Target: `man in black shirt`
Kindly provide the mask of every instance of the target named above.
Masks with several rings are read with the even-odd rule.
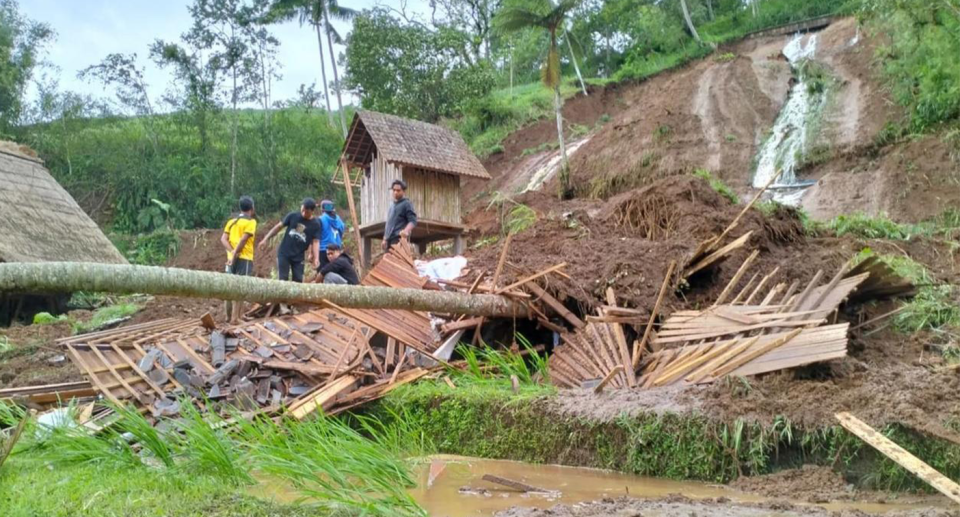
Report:
[[[401,236],[409,238],[417,222],[417,216],[412,203],[405,195],[407,184],[402,180],[398,179],[393,181],[391,186],[394,202],[390,207],[387,217],[382,245],[383,251],[387,251],[389,247],[400,241]]]
[[[303,282],[304,274],[304,253],[309,250],[308,257],[314,268],[319,267],[319,239],[321,231],[321,224],[313,217],[316,204],[312,198],[308,198],[303,201],[300,211],[287,214],[282,221],[272,228],[259,244],[258,248],[262,250],[273,236],[283,228],[287,229],[277,250],[278,262],[278,279],[283,280],[289,280],[291,273],[293,282]]]
[[[338,244],[334,243],[329,243],[326,250],[328,263],[318,269],[317,282],[331,284],[354,285],[359,285],[360,282],[351,257],[347,253],[343,252]]]

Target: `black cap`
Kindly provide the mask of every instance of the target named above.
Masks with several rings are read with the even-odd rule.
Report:
[[[302,203],[302,207],[309,210],[315,210],[317,205],[316,204],[315,200],[312,198],[305,198]]]

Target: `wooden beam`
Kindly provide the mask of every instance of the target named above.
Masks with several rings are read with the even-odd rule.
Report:
[[[568,264],[564,262],[553,266],[547,269],[519,280],[503,288],[497,289],[494,294],[500,294],[544,276],[550,273],[557,272]]]
[[[931,467],[915,456],[884,436],[868,425],[847,412],[835,413],[835,417],[843,427],[907,470],[916,475],[956,503],[960,504],[960,486],[956,483]]]
[[[585,327],[585,323],[579,318],[565,307],[561,302],[551,295],[544,289],[534,282],[531,282],[524,286],[531,291],[537,297],[573,326],[575,329],[581,329]]]
[[[363,257],[362,242],[363,244],[359,229],[359,220],[357,216],[352,187],[350,180],[349,168],[345,161],[341,161],[341,166],[343,174],[349,209],[357,248],[357,257]],[[365,264],[357,264],[358,276],[362,276],[362,268],[369,266]]]
[[[677,264],[673,259],[670,263],[653,309],[650,314],[648,322],[641,340],[635,344],[633,356],[633,370],[637,368],[645,346],[650,337],[654,323],[664,297],[666,291],[671,282],[673,272]]]
[[[628,385],[631,388],[636,386],[636,378],[634,368],[632,368],[632,362],[629,349],[622,326],[618,323],[608,323],[612,328],[615,339],[620,352],[622,364],[626,374]],[[606,300],[609,305],[616,307],[616,296],[612,287],[608,287],[606,291]]]
[[[600,381],[594,389],[593,392],[597,394],[601,393],[605,386],[611,382],[616,376],[623,372],[623,365],[617,365]]]
[[[288,408],[288,413],[294,418],[298,420],[302,420],[318,408],[328,409],[337,396],[353,386],[357,379],[356,377],[349,375],[345,375],[321,389],[311,396],[297,401]]]

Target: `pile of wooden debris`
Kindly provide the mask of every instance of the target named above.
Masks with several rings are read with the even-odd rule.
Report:
[[[844,357],[847,353],[848,323],[836,321],[841,304],[854,297],[861,301],[879,296],[910,295],[915,289],[878,260],[868,259],[853,267],[844,267],[825,283],[820,283],[825,274],[821,269],[801,291],[798,282],[768,286],[777,269],[762,277],[758,273],[733,297],[733,291],[759,253],[754,251],[745,261],[711,307],[701,310],[678,311],[666,318],[655,332],[651,331],[656,311],[649,318],[646,333],[629,348],[621,323],[633,320],[632,310],[616,309],[613,293],[608,293],[611,304],[601,309],[599,317],[589,317],[586,327],[564,338],[564,344],[556,349],[549,359],[551,379],[561,387],[594,386],[598,391],[608,384],[616,387],[651,388],[671,385],[709,383],[728,376],[747,376],[771,372]],[[660,294],[672,281],[669,271]]]

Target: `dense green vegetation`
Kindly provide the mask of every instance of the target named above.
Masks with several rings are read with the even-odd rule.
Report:
[[[177,41],[158,41],[148,49],[110,55],[80,73],[87,80],[104,86],[104,99],[61,90],[55,80],[37,78],[38,58],[54,42],[56,28],[19,16],[16,0],[3,0],[0,8],[0,133],[35,148],[54,175],[100,221],[123,233],[146,233],[169,228],[218,227],[233,210],[237,195],[251,193],[261,214],[273,214],[293,207],[302,196],[336,197],[344,196],[330,181],[344,134],[335,114],[319,107],[324,96],[313,85],[302,85],[298,99],[274,100],[266,85],[277,77],[276,40],[270,34],[271,22],[299,18],[306,31],[327,27],[322,3],[307,0],[195,0],[189,8],[195,24]],[[342,37],[347,48],[336,65],[344,72],[331,86],[358,96],[364,107],[428,120],[443,121],[462,133],[481,157],[500,150],[500,143],[513,129],[553,113],[553,93],[538,83],[551,32],[532,26],[509,32],[498,20],[504,12],[546,13],[551,9],[545,0],[439,0],[430,19],[381,8],[350,12],[348,2],[330,2],[330,16],[353,20],[349,35],[330,34],[328,43]],[[643,0],[565,1],[566,23],[556,28],[562,98],[578,92],[573,59],[589,83],[640,79],[712,52],[712,46],[759,29],[841,10],[852,10],[860,1],[764,0],[754,9],[741,0],[687,0],[693,23],[704,43],[697,42],[684,24],[678,0],[653,3]],[[152,99],[133,52],[146,50],[151,60],[170,72],[170,94]],[[26,85],[35,80],[39,96],[25,99]],[[140,263],[156,263],[155,255],[134,259]],[[948,21],[939,11],[934,20]]]
[[[886,35],[887,44],[878,49],[877,59],[889,79],[890,86],[896,100],[910,109],[909,129],[913,131],[926,131],[946,122],[956,122],[960,115],[960,62],[957,58],[960,53],[960,3],[956,0],[863,0],[864,12],[869,29]]]

